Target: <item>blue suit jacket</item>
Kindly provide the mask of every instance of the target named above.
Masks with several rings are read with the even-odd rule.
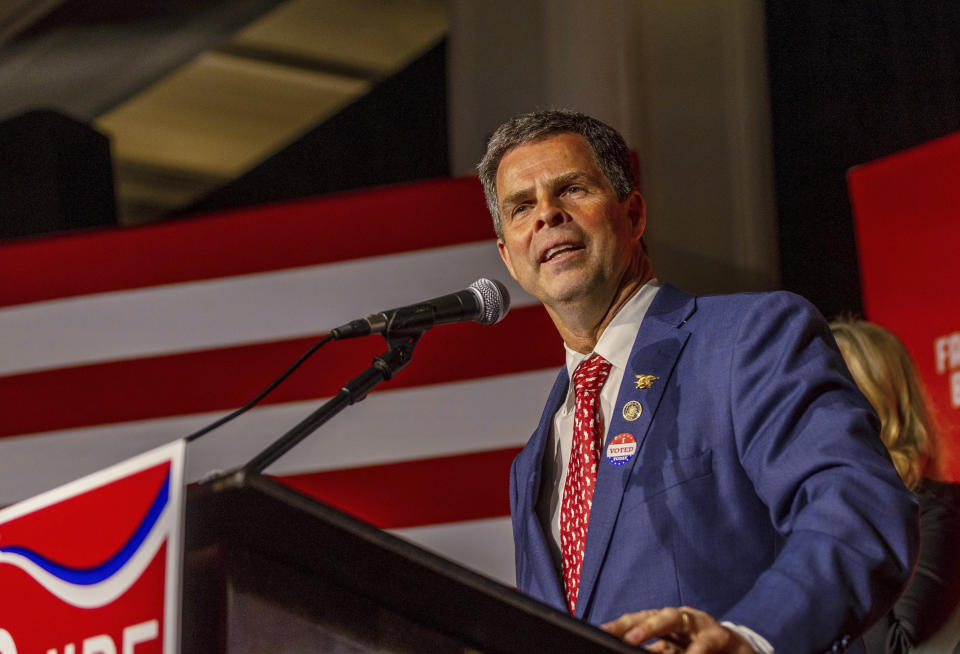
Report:
[[[806,301],[788,292],[695,298],[666,285],[659,290],[635,340],[605,440],[626,432],[636,437],[638,452],[622,467],[613,466],[602,451],[589,525],[576,616],[597,624],[640,609],[687,605],[752,629],[767,638],[779,654],[841,651],[893,603],[911,573],[917,546],[917,505],[901,482],[877,436],[877,417],[852,382],[825,322]],[[545,445],[553,416],[565,397],[568,381],[563,369],[551,392],[537,430],[512,465],[510,486],[518,589],[565,611],[563,588],[536,511]],[[630,422],[620,411],[632,399],[642,403],[642,415]],[[635,374],[658,376],[649,389],[636,389]]]

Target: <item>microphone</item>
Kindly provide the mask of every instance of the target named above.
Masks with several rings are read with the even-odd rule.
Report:
[[[365,318],[351,321],[332,330],[329,334],[336,340],[365,336],[371,334],[382,334],[388,338],[394,336],[411,336],[426,331],[435,325],[471,321],[487,325],[498,323],[507,313],[510,305],[509,294],[505,286],[499,281],[480,278],[463,290],[421,302],[369,315]]]

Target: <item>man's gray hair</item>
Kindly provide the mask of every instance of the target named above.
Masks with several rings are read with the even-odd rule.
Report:
[[[591,147],[600,170],[608,180],[620,201],[625,200],[636,187],[635,178],[628,148],[622,136],[610,126],[590,116],[567,110],[548,110],[517,115],[500,125],[489,139],[486,152],[476,168],[483,187],[487,205],[492,217],[497,237],[502,239],[503,233],[496,186],[497,171],[502,158],[514,147],[563,133],[571,133],[581,135]]]

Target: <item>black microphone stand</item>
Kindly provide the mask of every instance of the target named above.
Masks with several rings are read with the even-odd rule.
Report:
[[[390,379],[410,362],[413,350],[424,331],[417,331],[408,335],[388,337],[389,350],[374,358],[371,366],[359,375],[347,382],[335,396],[244,465],[238,472],[242,475],[249,473],[259,473],[341,411],[348,406],[363,400],[370,391],[382,382]]]

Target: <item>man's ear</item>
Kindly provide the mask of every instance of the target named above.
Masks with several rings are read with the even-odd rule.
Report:
[[[516,280],[516,277],[510,256],[509,251],[508,251],[502,238],[498,238],[497,243],[500,256],[510,275]]]
[[[628,198],[628,213],[635,236],[638,238],[642,237],[645,232],[646,222],[646,217],[645,200],[638,190],[633,190]]]

